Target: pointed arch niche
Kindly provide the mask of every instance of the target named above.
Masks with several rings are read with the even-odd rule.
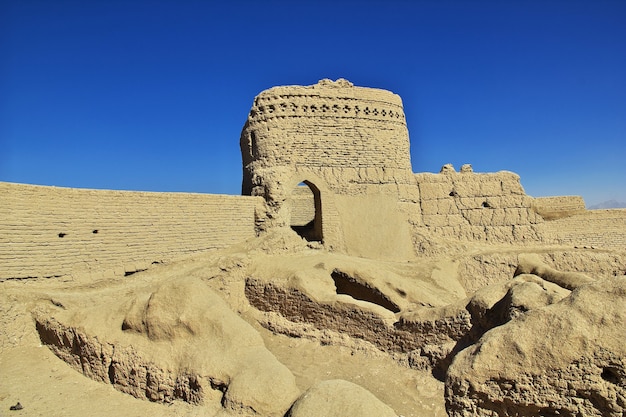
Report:
[[[291,212],[290,227],[302,237],[308,241],[317,241],[322,242],[323,238],[322,227],[322,211],[320,191],[312,182],[305,180],[298,184],[292,192],[291,205]]]

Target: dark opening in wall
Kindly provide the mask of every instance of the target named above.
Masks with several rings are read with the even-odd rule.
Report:
[[[60,233],[58,233],[58,237],[61,238],[62,238],[68,234],[62,232]]]
[[[124,276],[129,276],[134,274],[140,272],[146,271],[145,267],[144,269],[139,269],[131,271],[125,271]]]
[[[491,205],[487,202],[489,201],[485,201],[482,203],[482,207],[485,208],[491,208]]]
[[[250,156],[251,158],[255,158],[258,154],[257,144],[256,135],[254,131],[251,131],[249,135],[249,146]]]
[[[94,229],[92,232],[93,234],[97,234],[99,232],[98,229]]]
[[[349,295],[355,299],[376,304],[393,312],[394,313],[398,313],[401,309],[378,289],[374,287],[362,283],[353,277],[337,269],[336,269],[330,274],[335,283],[337,294],[344,294]]]
[[[602,379],[613,384],[618,385],[622,385],[626,380],[626,375],[623,375],[623,372],[620,372],[619,367],[608,366],[603,368],[601,375]]]
[[[291,218],[290,225],[292,229],[302,237],[308,241],[316,241],[321,242],[323,238],[322,229],[322,213],[320,191],[314,184],[308,181],[303,181],[293,190],[290,203],[291,205]]]

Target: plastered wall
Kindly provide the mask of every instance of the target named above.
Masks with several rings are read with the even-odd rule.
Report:
[[[162,193],[75,189],[8,183],[0,183],[0,280],[40,277],[63,277],[77,274],[122,275],[148,268],[153,262],[166,262],[200,252],[227,246],[255,236],[255,207],[262,202],[259,197],[180,193]]]
[[[315,216],[314,197],[312,192],[307,185],[299,186],[292,191],[291,200],[291,225],[301,226],[306,224],[313,220]]]

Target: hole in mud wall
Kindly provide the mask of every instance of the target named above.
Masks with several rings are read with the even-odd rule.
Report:
[[[605,367],[602,372],[601,375],[602,379],[613,384],[620,385],[621,385],[622,381],[624,378],[620,376],[619,369],[616,367]]]
[[[337,294],[343,294],[348,295],[355,299],[376,304],[397,314],[400,310],[399,307],[385,296],[384,294],[374,287],[367,285],[361,283],[353,277],[339,270],[336,269],[330,274],[335,283]]]
[[[139,272],[142,272],[146,270],[147,269],[136,269],[138,270],[126,271],[125,270],[124,276],[126,277],[135,274]]]
[[[61,238],[65,237],[67,234],[62,232],[60,233],[58,233],[58,237]]]
[[[292,192],[290,201],[291,205],[291,216],[290,225],[292,229],[302,237],[308,241],[322,241],[322,226],[321,201],[319,189],[313,184],[308,181],[303,181]]]
[[[94,229],[92,232],[93,234],[97,234],[99,232],[98,229]]]
[[[250,157],[253,158],[258,154],[257,145],[256,135],[254,131],[251,131],[249,135],[249,145]]]

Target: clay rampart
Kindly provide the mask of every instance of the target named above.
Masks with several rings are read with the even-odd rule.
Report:
[[[424,226],[437,235],[450,238],[497,243],[534,243],[545,240],[537,226],[544,221],[532,208],[532,197],[527,196],[520,182],[518,175],[511,172],[485,173],[443,171],[439,174],[427,173],[415,174],[421,199],[421,216]]]
[[[579,196],[556,196],[552,197],[538,197],[534,199],[533,204],[535,211],[547,220],[560,218],[584,212],[586,209],[585,203],[583,198]]]
[[[591,247],[599,249],[605,249],[622,251],[626,251],[626,209],[608,209],[606,210],[590,210],[567,217],[545,222],[541,227],[545,230],[545,234],[554,236],[558,243],[564,245],[580,247]]]
[[[257,197],[200,194],[95,190],[39,186],[0,182],[0,280],[45,277],[65,277],[77,274],[122,275],[145,269],[153,263],[167,262],[196,253],[224,247],[255,236],[255,208],[262,200]]]

